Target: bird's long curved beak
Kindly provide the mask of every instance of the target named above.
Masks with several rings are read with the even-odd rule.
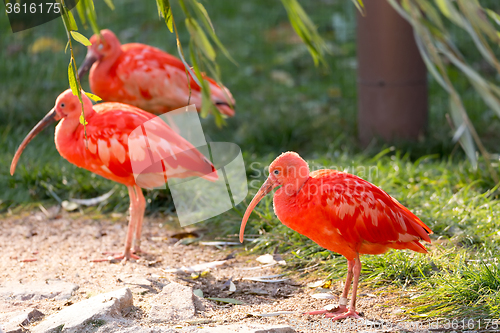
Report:
[[[10,169],[10,174],[13,175],[15,171],[17,163],[21,155],[25,148],[33,138],[48,126],[55,121],[60,120],[54,108],[47,113],[42,120],[40,120],[34,128],[29,132],[20,145],[17,150],[13,158]]]
[[[263,197],[269,193],[272,189],[278,185],[273,182],[270,178],[268,178],[261,187],[250,203],[246,210],[241,224],[240,231],[239,239],[241,243],[243,242],[244,232],[246,224],[251,213],[256,206],[262,199]]]
[[[87,74],[94,63],[100,59],[100,57],[93,51],[89,49],[85,58],[78,71],[78,77],[81,78]]]

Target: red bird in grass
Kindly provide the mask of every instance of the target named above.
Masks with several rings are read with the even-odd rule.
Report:
[[[141,188],[165,187],[167,177],[183,178],[197,176],[213,181],[218,179],[216,171],[212,164],[186,140],[176,133],[158,117],[135,107],[119,103],[103,103],[95,105],[82,93],[86,124],[86,139],[83,125],[80,123],[81,107],[78,97],[73,95],[71,90],[66,90],[57,99],[54,107],[29,133],[18,148],[11,164],[10,172],[13,176],[18,161],[27,144],[40,132],[50,124],[61,119],[55,130],[55,144],[60,155],[71,163],[106,178],[127,186],[130,198],[130,219],[123,252],[114,259],[139,259],[134,253],[140,253],[140,239],[145,208],[145,201]],[[132,249],[132,242],[135,236],[134,249]],[[137,167],[135,175],[132,164]]]
[[[85,59],[79,70],[79,78],[83,77],[90,69],[89,81],[92,92],[106,101],[112,101],[130,104],[155,114],[161,114],[187,105],[189,96],[189,84],[191,88],[191,95],[190,104],[195,104],[199,112],[201,108],[202,99],[201,88],[192,77],[188,80],[183,62],[177,58],[159,49],[140,43],[121,44],[115,34],[109,30],[101,30],[101,36],[97,35],[92,36],[90,40],[92,44],[89,48]],[[227,88],[218,86],[214,80],[204,77],[209,83],[212,101],[222,114],[233,117],[235,101]]]
[[[240,241],[242,242],[246,223],[252,211],[261,199],[275,187],[282,186],[274,195],[274,209],[277,216],[283,224],[309,238],[326,249],[342,254],[348,260],[348,270],[345,286],[337,307],[331,310],[312,311],[306,314],[323,314],[336,320],[350,317],[359,318],[356,308],[356,297],[359,277],[361,269],[360,254],[381,254],[391,249],[408,249],[421,253],[428,253],[419,240],[430,242],[429,235],[433,232],[421,220],[388,194],[376,186],[356,176],[347,173],[326,169],[310,172],[308,165],[297,153],[287,152],[276,158],[269,167],[269,176],[249,205],[243,218],[240,231]],[[353,284],[352,298],[347,309],[347,298],[352,280]]]

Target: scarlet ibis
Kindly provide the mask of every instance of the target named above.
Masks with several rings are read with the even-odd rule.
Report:
[[[113,101],[133,105],[147,111],[157,114],[161,114],[187,105],[189,96],[189,85],[191,89],[190,105],[195,103],[199,112],[202,100],[201,89],[192,77],[188,80],[183,62],[177,58],[157,48],[138,43],[131,43],[122,45],[114,33],[107,29],[101,31],[101,35],[95,35],[91,37],[86,57],[79,70],[79,78],[83,77],[90,69],[89,79],[91,90],[105,101]],[[221,87],[212,79],[205,77],[208,81],[213,102],[222,114],[233,117],[235,101],[227,88]]]
[[[359,318],[356,308],[356,297],[359,277],[361,269],[360,254],[381,254],[391,249],[408,249],[421,253],[427,253],[426,248],[418,241],[423,240],[430,243],[431,229],[405,207],[380,188],[352,174],[326,169],[309,172],[309,165],[295,152],[286,152],[275,159],[269,167],[269,176],[249,205],[243,218],[240,231],[240,241],[243,242],[244,228],[252,211],[261,199],[274,188],[281,186],[276,192],[273,200],[275,213],[283,224],[309,238],[324,248],[341,254],[348,260],[348,270],[345,286],[338,306],[333,309],[309,312],[308,314],[323,314],[336,320],[350,317]],[[347,310],[347,297],[350,289],[351,281],[353,281],[352,299]]]
[[[214,182],[218,177],[213,165],[187,141],[176,133],[160,118],[133,106],[111,102],[93,105],[86,95],[82,94],[86,124],[85,129],[80,118],[81,106],[78,97],[73,95],[71,90],[65,90],[57,99],[54,107],[29,133],[18,148],[12,161],[10,171],[13,176],[18,161],[27,144],[40,132],[50,124],[61,119],[55,130],[55,145],[60,155],[71,163],[106,178],[127,186],[130,199],[130,219],[123,252],[114,259],[139,259],[134,253],[140,253],[140,239],[145,208],[145,201],[141,187],[151,188],[164,186],[168,175],[179,178],[198,176]],[[135,176],[132,163],[137,166]],[[130,250],[135,236],[133,252]]]

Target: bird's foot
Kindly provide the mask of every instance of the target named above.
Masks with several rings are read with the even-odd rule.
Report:
[[[347,311],[347,312],[337,315],[333,313],[329,313],[325,314],[325,318],[332,318],[332,321],[335,321],[343,319],[348,318],[360,319],[361,318],[357,312],[352,310]]]
[[[140,247],[137,246],[133,248],[132,251],[133,254],[137,254],[146,255],[146,256],[152,254],[150,253],[145,251],[140,248]]]
[[[311,315],[318,315],[325,314],[325,317],[330,317],[342,314],[348,311],[347,307],[345,305],[341,305],[337,306],[336,306],[331,305],[327,306],[323,309],[304,313],[304,314]]]

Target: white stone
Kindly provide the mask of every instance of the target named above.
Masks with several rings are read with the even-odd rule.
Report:
[[[171,282],[163,288],[161,292],[152,299],[151,304],[151,308],[149,312],[148,317],[151,322],[169,322],[176,321],[176,322],[193,318],[195,314],[195,308],[193,298],[194,297],[192,288],[173,282]]]
[[[111,321],[121,321],[126,322],[121,315],[122,310],[133,305],[133,300],[131,291],[127,288],[123,288],[118,290],[98,295],[83,301],[74,304],[48,317],[42,322],[32,329],[32,333],[51,333],[59,328],[63,328],[65,333],[78,333],[95,332],[98,327],[102,326]]]
[[[33,321],[45,315],[38,310],[33,308],[27,308],[21,311],[17,311],[6,313],[1,315],[0,321],[4,322],[4,324],[0,326],[4,329],[5,333],[20,333],[24,332],[22,326],[27,326]]]
[[[42,281],[34,281],[25,283],[21,283],[18,281],[7,281],[0,286],[0,296],[7,299],[13,299],[25,301],[28,300],[40,300],[49,298],[53,298],[57,300],[62,300],[71,298],[73,292],[79,288],[76,284],[59,280],[46,280]]]

